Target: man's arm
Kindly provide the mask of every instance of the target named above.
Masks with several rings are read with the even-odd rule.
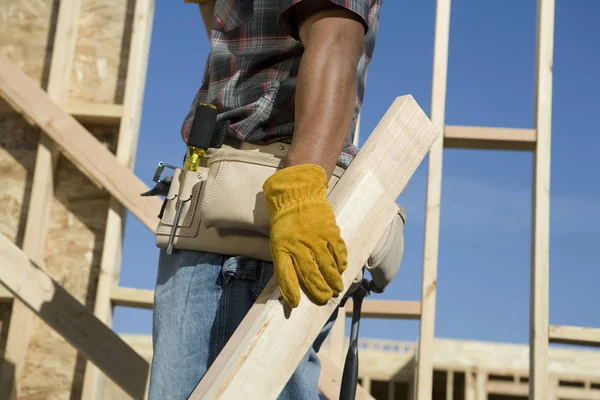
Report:
[[[351,11],[333,4],[326,0],[299,3],[295,8],[295,19],[301,41],[305,48],[299,69],[295,101],[295,130],[286,162],[288,166],[303,164],[316,164],[324,168],[329,179],[336,165],[352,122],[355,104],[357,66],[363,49],[365,28],[359,17]]]

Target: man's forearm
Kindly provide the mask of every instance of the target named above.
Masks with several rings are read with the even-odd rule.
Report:
[[[330,10],[308,22],[300,31],[301,38],[305,47],[299,70],[295,100],[295,129],[287,160],[287,166],[310,163],[317,164],[324,168],[329,178],[332,174],[341,152],[352,122],[356,96],[356,67],[361,55],[364,36],[364,28],[358,21],[346,18],[346,10]]]

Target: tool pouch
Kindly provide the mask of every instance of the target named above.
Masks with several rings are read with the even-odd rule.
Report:
[[[262,188],[266,179],[282,167],[289,145],[282,143],[266,145],[255,145],[228,138],[221,148],[208,150],[207,155],[197,172],[184,172],[176,168],[156,232],[156,245],[160,248],[167,248],[180,199],[183,203],[181,215],[174,235],[173,248],[248,257],[272,262],[269,239],[269,220]],[[403,252],[403,231],[405,216],[403,209],[398,205],[398,213],[378,243],[366,264],[378,288],[383,290],[396,274],[400,266]],[[333,189],[345,171],[337,166],[329,182],[328,193]],[[179,189],[183,185],[181,193]]]

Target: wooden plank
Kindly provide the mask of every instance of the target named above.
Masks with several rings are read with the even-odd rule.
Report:
[[[536,135],[536,130],[530,129],[472,126],[450,126],[446,125],[444,132],[444,148],[476,149],[499,150],[516,150],[531,151],[535,149]]]
[[[144,309],[152,309],[154,302],[154,290],[122,287],[112,287],[111,294],[111,298],[113,306],[122,306],[139,308]]]
[[[489,394],[503,395],[518,396],[528,396],[529,391],[528,384],[516,382],[502,381],[488,381],[486,385],[486,389]]]
[[[454,400],[454,371],[452,370],[448,370],[446,374],[446,400]]]
[[[4,235],[0,235],[0,280],[18,299],[24,303],[44,321],[95,364],[109,377],[135,399],[143,399],[150,365],[115,333],[97,318],[82,304],[72,296],[46,273],[35,265],[20,249],[9,241]]]
[[[153,231],[159,222],[157,216],[161,206],[161,200],[155,197],[140,197],[140,193],[150,189],[126,167],[120,164],[109,150],[97,141],[93,135],[49,98],[45,92],[31,79],[13,63],[0,53],[0,95],[26,118],[34,122],[55,141],[78,168],[90,178],[101,185],[147,227]]]
[[[555,343],[586,346],[600,347],[600,329],[596,328],[577,326],[554,325],[550,325],[548,330],[549,340],[551,343]]]
[[[12,302],[14,298],[14,297],[10,291],[4,287],[5,286],[0,285],[0,302],[6,303],[7,302]]]
[[[116,155],[117,161],[131,170],[133,169],[139,133],[146,76],[150,39],[152,29],[154,6],[154,0],[136,0],[133,18],[124,99],[124,103],[121,109],[123,113],[120,125]],[[94,312],[97,318],[108,326],[112,326],[112,313],[111,290],[118,284],[121,260],[123,233],[125,228],[124,219],[126,211],[115,198],[111,196],[107,217],[102,258],[96,293]],[[105,378],[100,374],[100,370],[88,361],[85,372],[82,393],[82,399],[100,399]]]
[[[399,319],[419,319],[420,315],[420,302],[414,301],[380,300],[365,299],[363,303],[361,317],[366,318]],[[113,287],[111,296],[113,305],[139,308],[146,309],[152,309],[154,300],[154,291],[149,289],[142,289],[122,287]],[[351,317],[352,311],[352,300],[349,299],[345,307],[346,315]]]
[[[530,375],[530,400],[548,400],[548,355],[549,297],[550,185],[551,137],[552,81],[554,30],[554,0],[537,0],[537,41],[535,83],[534,127],[537,133],[537,141],[534,156],[533,174],[532,217],[531,283],[530,306]]]
[[[67,113],[71,115],[81,123],[86,124],[104,126],[119,126],[123,115],[123,105],[119,104],[105,104],[77,101],[79,102],[72,102],[62,103],[61,106]]]
[[[486,387],[487,379],[487,374],[485,371],[479,370],[476,373],[476,396],[477,400],[487,400],[487,391]]]
[[[417,301],[380,300],[366,299],[363,302],[361,312],[361,318],[401,319],[415,320],[420,319],[421,313],[421,302]],[[346,312],[348,316],[352,316],[352,300],[348,299],[346,306]]]
[[[58,157],[58,149],[51,139],[42,133],[38,146],[31,193],[22,247],[26,255],[39,265],[43,265],[44,251],[54,189],[54,174]],[[81,7],[81,0],[65,0],[60,2],[57,18],[48,80],[47,95],[52,100],[58,102],[65,98],[68,91],[73,63],[78,27],[78,20]],[[25,366],[25,359],[29,345],[34,316],[27,306],[17,300],[13,304],[7,336],[6,349],[4,355],[5,360],[12,364],[15,368],[4,368],[0,377],[0,399],[8,398],[9,394],[18,398],[21,392],[20,378]]]
[[[340,396],[342,371],[338,365],[334,361],[327,357],[321,357],[321,372],[318,385],[319,389],[328,400],[338,400]],[[356,400],[376,400],[365,388],[358,383],[356,393]]]
[[[474,372],[470,370],[466,370],[468,371],[465,371],[465,380],[464,391],[465,389],[464,398],[466,400],[478,400],[480,399],[476,399],[476,386],[475,381]]]
[[[600,391],[583,388],[559,386],[558,387],[555,379],[551,379],[547,384],[549,393],[556,393],[556,397],[549,396],[548,399],[561,399],[596,400],[600,400]],[[529,388],[528,384],[522,383],[495,381],[489,381],[486,386],[488,393],[492,394],[510,396],[520,396],[525,397],[529,396]]]
[[[412,175],[439,134],[410,95],[397,98],[364,145],[362,149],[331,193],[329,198],[348,249],[348,267],[342,276],[346,290],[361,268],[392,218],[396,208],[395,200],[404,189]],[[192,394],[191,399],[201,399],[234,398],[238,395],[246,399],[269,399],[277,397],[300,361],[335,308],[339,305],[340,297],[330,300],[326,306],[316,306],[303,293],[299,307],[291,311],[285,309],[281,302],[276,280],[272,279],[232,336],[212,366]]]
[[[554,389],[557,395],[557,398],[561,400],[575,399],[580,400],[600,400],[600,390],[589,390],[584,388],[568,387],[560,387],[560,386]]]
[[[426,202],[425,227],[424,249],[421,300],[421,312],[418,351],[419,356],[416,369],[416,383],[415,394],[417,400],[423,400],[431,398],[433,389],[433,360],[437,273],[439,233],[444,138],[442,134],[432,146],[428,159],[428,170]],[[431,119],[434,126],[444,127],[446,93],[448,48],[451,4],[451,0],[437,0],[436,13],[434,43],[432,89],[431,100]]]

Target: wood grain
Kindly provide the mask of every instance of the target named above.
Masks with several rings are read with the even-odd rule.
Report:
[[[329,196],[339,226],[348,248],[348,267],[343,276],[346,290],[365,262],[397,210],[395,200],[405,188],[409,180],[439,134],[411,96],[398,97],[370,136],[357,156]],[[304,355],[333,311],[339,304],[340,298],[332,299],[326,306],[315,306],[303,293],[299,307],[290,312],[282,304],[276,282],[274,278],[266,287],[205,376],[196,388],[190,399],[225,399],[236,398],[253,399],[275,399],[281,391]]]
[[[0,235],[0,280],[16,297],[30,308],[33,312],[71,344],[80,351],[101,370],[135,399],[143,399],[149,367],[148,362],[139,355],[122,339],[96,317],[82,304],[64,289],[45,272],[34,264],[21,250],[7,239],[4,235]]]
[[[106,148],[74,118],[59,107],[57,103],[51,100],[38,84],[21,71],[17,66],[0,53],[0,95],[14,108],[36,124],[56,142],[67,157],[83,172],[91,179],[103,187],[144,224],[149,229],[154,230],[158,223],[158,215],[162,201],[155,197],[140,197],[140,193],[147,191],[148,187],[125,166],[119,163],[111,152]]]

